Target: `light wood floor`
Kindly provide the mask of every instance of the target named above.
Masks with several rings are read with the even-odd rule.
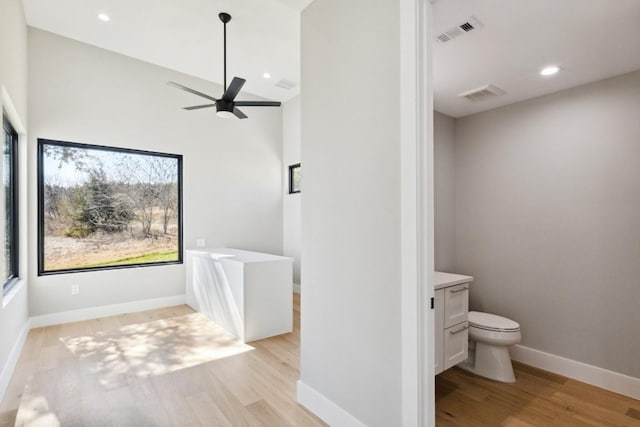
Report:
[[[295,388],[299,373],[299,298],[294,296],[294,332],[245,345],[237,343],[216,326],[185,306],[180,306],[31,330],[5,398],[0,404],[0,427],[16,426],[27,426],[29,421],[41,422],[38,426],[269,426],[322,426],[321,421],[296,403]],[[514,427],[539,426],[640,426],[640,401],[629,398],[515,362],[517,384],[503,384],[483,379],[456,368],[450,369],[436,378],[436,422],[438,426],[495,426]]]
[[[13,425],[26,426],[30,420],[46,426],[173,426],[325,426],[322,422],[296,402],[295,393],[299,370],[299,295],[294,295],[294,332],[244,345],[234,342],[230,336],[187,306],[180,306],[31,330],[6,395],[0,407],[0,427]]]
[[[436,425],[441,426],[458,426],[462,427],[487,426],[521,427],[536,426],[552,427],[579,426],[640,426],[640,401],[579,382],[552,373],[514,362],[514,368],[517,379],[516,384],[504,384],[484,379],[457,368],[450,369],[436,377]]]

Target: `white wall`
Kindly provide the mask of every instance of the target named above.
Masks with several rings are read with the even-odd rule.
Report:
[[[170,79],[214,95],[222,93],[222,88],[218,85],[35,29],[29,29],[29,99],[30,177],[30,229],[32,233],[29,250],[31,260],[36,258],[36,140],[42,138],[150,150],[184,155],[184,248],[195,247],[196,238],[205,238],[209,247],[224,246],[282,254],[282,114],[279,108],[246,108],[248,120],[218,119],[213,110],[185,111],[180,107],[201,103],[202,99],[165,85]],[[33,277],[30,294],[31,316],[76,309],[184,294],[185,274],[184,265],[163,266],[36,277],[36,263],[30,267]],[[80,295],[71,297],[70,284],[80,284]]]
[[[282,109],[283,121],[283,232],[283,247],[284,255],[294,258],[293,277],[295,283],[300,284],[301,253],[301,201],[302,193],[289,194],[288,166],[293,164],[300,163],[301,159],[300,96],[297,96],[284,104]],[[304,164],[301,169],[304,170]]]
[[[19,125],[27,126],[27,29],[21,0],[1,0],[0,6],[0,100],[2,111],[10,117],[20,134],[21,154],[26,153],[24,135],[25,128],[20,129]],[[22,178],[20,193],[21,201],[21,233],[20,276],[24,280],[7,295],[0,294],[0,400],[1,400],[10,377],[20,346],[20,338],[28,319],[27,259],[26,254],[26,210],[24,206],[26,191],[26,184]],[[23,155],[20,166],[21,178],[26,177],[25,167],[26,163]],[[5,242],[4,225],[0,229],[0,241]]]
[[[27,110],[27,28],[21,0],[1,0],[0,5],[0,54],[2,54],[2,61],[0,61],[0,81],[10,94],[18,114],[26,124]]]
[[[456,272],[473,275],[475,279],[471,289],[471,307],[510,317],[522,324],[523,345],[640,379],[640,309],[640,167],[640,75],[639,71],[457,120],[455,151],[456,244]]]
[[[435,259],[435,267],[436,271],[455,272],[455,119],[434,110],[434,195]]]
[[[316,0],[302,12],[302,151],[304,155],[304,176],[302,222],[302,256],[304,260],[301,317],[301,382],[305,391],[311,389],[316,397],[321,396],[360,422],[370,426],[396,426],[402,424],[401,403],[401,346],[400,161],[400,5],[398,1],[374,2],[366,1]]]

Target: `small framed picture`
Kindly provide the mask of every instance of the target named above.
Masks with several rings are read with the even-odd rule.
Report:
[[[301,164],[297,163],[289,166],[289,194],[300,193],[301,189]]]

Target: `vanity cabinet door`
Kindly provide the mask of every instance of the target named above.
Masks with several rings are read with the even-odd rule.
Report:
[[[434,330],[435,334],[434,341],[434,371],[436,375],[440,373],[444,370],[444,341],[443,343],[444,335],[444,319],[445,289],[439,289],[434,292],[434,313],[435,323]]]
[[[468,353],[468,322],[463,323],[447,329],[444,332],[444,370],[448,369],[467,359]]]
[[[460,323],[467,321],[468,315],[468,293],[469,284],[467,283],[462,284],[445,288],[445,316],[444,323],[445,321],[444,329],[449,328]]]

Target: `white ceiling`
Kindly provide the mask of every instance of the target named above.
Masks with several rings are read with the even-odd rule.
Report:
[[[484,24],[483,28],[470,32],[445,44],[433,43],[434,104],[437,110],[453,117],[460,117],[575,86],[640,69],[640,0],[439,0],[434,3],[434,36],[475,16]],[[457,96],[458,94],[490,83],[506,91],[505,95],[486,101],[472,102]],[[538,74],[541,68],[549,64],[558,64],[562,69],[556,76],[543,78]]]
[[[223,11],[232,15],[232,20],[227,26],[227,47],[228,82],[234,75],[247,79],[243,91],[274,100],[286,101],[299,93],[300,69],[300,11],[313,0],[55,0],[23,0],[28,25],[211,81],[222,84],[223,74],[222,24],[216,15]],[[281,79],[287,79],[299,85],[288,91],[274,85]],[[96,18],[99,12],[109,13],[111,22],[101,22]],[[272,77],[268,81],[262,77],[268,71]]]
[[[640,69],[640,37],[638,33],[640,18],[640,0],[433,0],[434,36],[475,16],[483,23],[483,27],[444,44],[435,43],[433,48],[435,106],[437,110],[454,117],[460,117],[586,83]],[[270,99],[286,101],[299,93],[300,71],[300,12],[313,0],[23,0],[28,25],[222,84],[222,26],[216,14],[224,10],[234,17],[228,25],[228,81],[233,75],[248,79],[243,91]],[[473,102],[459,98],[457,94],[491,83],[506,91],[505,95],[487,101]],[[562,66],[562,71],[554,77],[542,78],[537,72],[548,63]],[[287,90],[274,86],[282,78],[299,84],[293,90]],[[105,23],[97,19],[98,12],[109,12],[112,21]],[[268,71],[273,77],[267,81],[261,76]]]

